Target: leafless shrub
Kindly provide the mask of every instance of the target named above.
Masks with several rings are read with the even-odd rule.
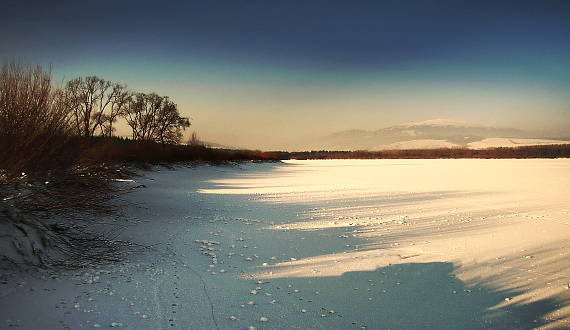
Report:
[[[9,175],[23,171],[62,166],[69,161],[70,155],[67,144],[70,133],[70,114],[62,91],[54,88],[51,83],[51,73],[39,67],[26,66],[16,63],[4,64],[0,72],[0,155],[0,167]]]
[[[122,260],[123,254],[130,250],[140,250],[142,247],[117,239],[117,229],[103,233],[93,231],[88,223],[64,222],[47,224],[34,216],[13,206],[0,203],[0,253],[0,268],[7,268],[12,266],[23,267],[31,266],[45,268],[78,268],[116,262]]]
[[[66,268],[75,268],[115,262],[121,260],[126,252],[139,251],[145,247],[117,239],[124,226],[122,222],[107,222],[120,214],[117,205],[109,201],[137,187],[123,188],[109,183],[119,178],[126,178],[136,174],[123,167],[102,166],[97,167],[79,167],[67,173],[58,175],[54,181],[44,182],[34,181],[24,175],[12,180],[10,184],[0,184],[0,268],[4,267],[2,261],[9,265]]]
[[[192,132],[190,137],[187,143],[187,145],[192,146],[203,146],[204,144],[198,137],[197,133],[195,132],[196,131]]]

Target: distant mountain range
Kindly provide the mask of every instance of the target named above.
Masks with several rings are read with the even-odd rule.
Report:
[[[303,146],[299,149],[310,150],[375,150],[398,149],[419,149],[449,147],[459,147],[480,148],[506,146],[517,146],[543,144],[549,144],[570,143],[570,141],[547,139],[541,139],[529,132],[512,128],[506,128],[478,125],[463,122],[444,119],[435,119],[426,121],[403,124],[380,129],[375,131],[359,130],[348,130],[335,133],[316,139],[309,145]]]

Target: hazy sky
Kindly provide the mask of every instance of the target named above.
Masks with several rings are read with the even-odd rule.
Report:
[[[94,74],[109,80],[128,84],[132,89],[168,95],[179,104],[182,113],[192,118],[192,127],[203,139],[228,145],[267,148],[285,146],[293,140],[349,129],[376,129],[404,122],[442,118],[545,131],[552,135],[570,135],[570,1],[523,1],[404,1],[292,1],[148,1],[3,1],[0,5],[0,60],[16,59],[26,63],[50,65],[57,81]]]

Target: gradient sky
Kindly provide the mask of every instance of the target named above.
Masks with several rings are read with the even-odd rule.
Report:
[[[570,1],[428,1],[310,1],[162,1],[4,1],[0,5],[0,59],[50,66],[58,82],[80,76],[95,74],[109,80],[128,84],[131,89],[169,95],[178,104],[182,113],[192,118],[192,128],[205,140],[235,146],[266,148],[285,148],[293,141],[347,129],[376,129],[405,122],[441,118],[536,130],[547,136],[570,136]]]

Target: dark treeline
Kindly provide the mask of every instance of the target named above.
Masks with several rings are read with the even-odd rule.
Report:
[[[102,162],[162,163],[175,162],[204,161],[212,162],[239,161],[253,160],[256,161],[274,161],[283,159],[283,153],[277,152],[265,152],[253,150],[245,150],[223,149],[210,148],[199,144],[192,145],[178,144],[168,144],[164,145],[152,141],[142,142],[124,138],[114,137],[96,137],[91,139],[88,147],[84,144],[82,148],[84,149],[83,156],[86,161],[95,163]]]
[[[451,158],[467,158],[490,159],[525,158],[570,158],[570,144],[562,144],[558,145],[546,145],[511,147],[502,147],[482,149],[452,148],[428,149],[395,150],[375,151],[323,151],[293,152],[288,154],[288,158],[301,160],[310,159],[428,159]]]

